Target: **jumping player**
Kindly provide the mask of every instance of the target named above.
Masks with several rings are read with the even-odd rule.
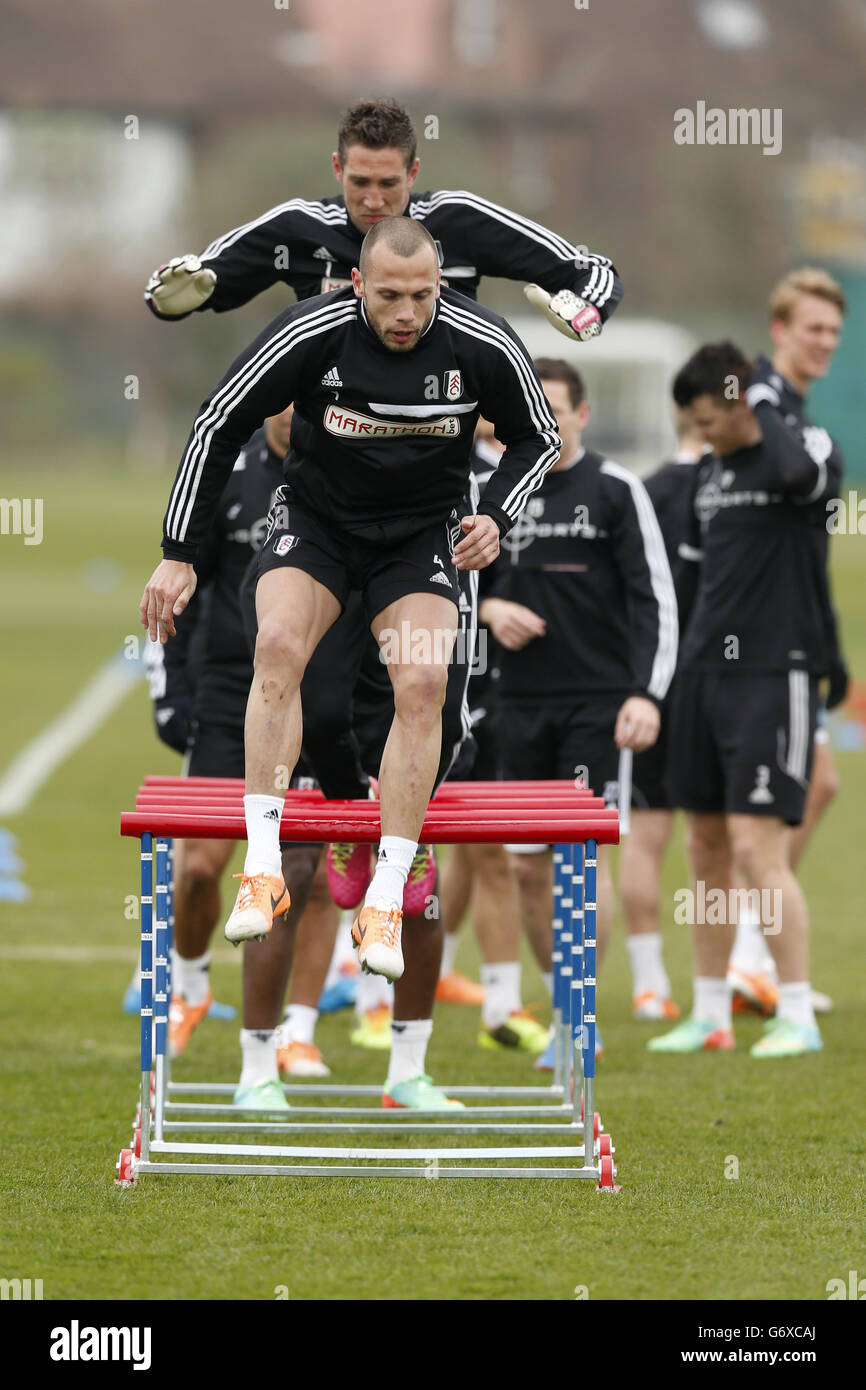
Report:
[[[175,257],[154,272],[144,294],[149,308],[160,319],[178,319],[200,310],[224,312],[243,304],[279,280],[293,288],[299,299],[349,286],[364,234],[383,217],[401,215],[424,224],[435,239],[444,282],[474,298],[484,275],[531,282],[526,290],[531,301],[565,335],[587,342],[597,335],[622,296],[622,287],[610,260],[576,247],[558,235],[520,215],[465,190],[414,193],[419,167],[415,132],[407,110],[391,99],[360,102],[344,115],[331,163],[342,193],[318,201],[293,198],[217,238],[200,254]],[[345,907],[356,904],[369,878],[369,856],[364,846],[329,850],[329,876],[336,901]],[[324,690],[321,698],[309,700],[306,737],[324,748],[334,743],[334,725],[314,726],[334,706]],[[432,858],[423,846],[412,874],[433,872]],[[342,791],[345,796],[364,795],[364,785]],[[345,623],[340,645],[351,649]],[[355,684],[351,678],[341,683],[347,691]],[[346,705],[343,726],[350,723]]]
[[[363,590],[372,629],[380,643],[407,622],[411,655],[401,650],[389,665],[396,710],[380,774],[383,833],[377,867],[353,930],[362,967],[396,980],[403,974],[400,904],[441,752],[440,712],[448,670],[442,639],[455,629],[456,569],[479,569],[496,557],[500,541],[558,456],[559,437],[530,360],[505,322],[447,289],[440,295],[437,249],[427,231],[411,219],[394,218],[368,232],[352,288],[290,308],[241,356],[199,413],[175,482],[164,527],[164,558],[145,590],[140,613],[152,636],[165,640],[196,586],[192,561],[238,449],[263,417],[296,404],[285,487],[272,514],[273,528],[259,558],[257,666],[246,718],[247,858],[237,902],[225,930],[230,941],[265,936],[289,902],[280,871],[279,830],[283,797],[273,795],[276,769],[295,767],[301,739],[298,688],[311,652],[338,616],[351,588]],[[454,509],[466,492],[473,425],[481,409],[493,421],[507,448],[478,515],[459,518]],[[430,1031],[429,1017],[412,1020]]]

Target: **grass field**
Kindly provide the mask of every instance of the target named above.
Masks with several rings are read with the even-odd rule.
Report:
[[[41,1278],[48,1299],[272,1299],[283,1284],[296,1299],[432,1299],[572,1299],[579,1284],[595,1299],[825,1299],[827,1280],[864,1267],[862,1180],[866,1141],[855,1111],[864,1080],[861,866],[866,798],[866,756],[839,753],[842,791],[802,869],[813,920],[813,979],[837,1004],[824,1026],[825,1052],[802,1060],[759,1064],[746,1055],[759,1023],[737,1023],[738,1052],[689,1058],[652,1058],[644,1049],[652,1027],[630,1021],[628,966],[619,926],[601,981],[599,1011],[607,1051],[599,1069],[599,1108],[617,1143],[622,1193],[617,1199],[598,1198],[589,1184],[230,1178],[144,1178],[135,1190],[118,1191],[111,1180],[136,1102],[138,1028],[119,1008],[134,956],[136,924],[123,919],[124,896],[137,891],[137,842],[119,839],[118,821],[145,772],[176,772],[177,760],[154,737],[143,682],[88,745],[70,759],[23,813],[6,823],[16,833],[33,899],[24,905],[0,904],[3,992],[0,1102],[4,1129],[0,1236],[3,1277]],[[0,771],[137,628],[140,591],[158,556],[159,526],[168,480],[50,472],[38,482],[45,499],[45,537],[39,548],[5,535],[0,542],[0,579],[6,602],[0,729]],[[528,1062],[478,1051],[474,1011],[440,1006],[428,1061],[437,1081],[531,1081]],[[834,541],[837,596],[854,673],[866,677],[866,545],[861,537]],[[237,1025],[207,1022],[176,1069],[176,1079],[236,1079]],[[381,1057],[348,1046],[349,1014],[323,1018],[317,1038],[338,1079],[378,1082],[385,1075]],[[690,1003],[690,951],[685,928],[669,926],[666,953],[679,1000]],[[217,997],[240,1004],[240,971],[225,949],[218,949],[213,972]],[[92,592],[94,554],[115,561],[117,585],[108,593]],[[679,840],[665,873],[668,899],[688,881]],[[4,475],[6,496],[33,493],[33,475]],[[542,999],[542,981],[526,966],[525,998]],[[102,960],[74,960],[68,948],[104,948]],[[474,969],[474,945],[466,933],[459,964]],[[729,1155],[738,1158],[738,1179],[724,1176]]]

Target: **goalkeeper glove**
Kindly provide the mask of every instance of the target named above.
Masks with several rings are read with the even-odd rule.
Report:
[[[190,703],[185,697],[170,699],[154,700],[153,711],[157,735],[162,742],[175,751],[182,754],[186,752],[191,730],[190,725]]]
[[[601,333],[602,321],[598,310],[567,289],[561,290],[552,296],[538,285],[531,284],[524,287],[524,294],[532,305],[541,310],[555,328],[569,338],[583,342],[591,341]]]
[[[194,311],[212,295],[217,278],[215,272],[202,266],[197,256],[190,254],[174,258],[154,272],[146,286],[145,299],[151,303],[159,314],[165,317],[180,317]]]
[[[843,659],[840,655],[834,662],[828,674],[828,683],[825,701],[827,710],[832,710],[844,702],[847,696],[849,684],[849,674]]]

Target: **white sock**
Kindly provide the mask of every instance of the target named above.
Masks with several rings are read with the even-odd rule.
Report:
[[[542,972],[542,978],[545,986],[551,999],[553,998],[554,986],[554,982],[553,971],[548,972]]]
[[[764,960],[767,950],[761,928],[760,918],[749,909],[744,909],[739,916],[735,941],[730,960],[730,965],[746,973],[764,973]]]
[[[339,960],[341,964],[350,961],[356,961],[354,945],[351,932],[355,913],[351,910],[346,910],[341,913],[335,945],[335,955]]]
[[[184,998],[189,1005],[194,1007],[202,1004],[206,999],[209,988],[209,979],[210,953],[207,952],[199,958],[185,959],[178,955],[177,950],[172,951],[172,993]]]
[[[484,1026],[489,1029],[499,1028],[512,1013],[518,1012],[522,1009],[521,990],[521,962],[505,962],[503,963],[481,964],[481,982],[485,990],[485,995],[482,1007],[482,1021]]]
[[[314,1041],[314,1032],[318,1016],[318,1010],[313,1007],[300,1004],[291,1004],[285,1010],[284,1021],[282,1028],[283,1036],[286,1041],[296,1041],[311,1045]]]
[[[769,948],[766,933],[765,935],[763,924],[759,925],[760,945],[760,962],[759,970],[770,977],[775,983],[778,983],[778,972],[776,964]]]
[[[388,1074],[386,1083],[388,1087],[425,1073],[426,1046],[432,1033],[433,1024],[432,1019],[391,1022],[392,1041]]]
[[[243,796],[248,845],[244,866],[244,873],[249,875],[263,873],[274,876],[281,875],[282,867],[279,838],[280,824],[284,803],[284,797],[257,794]]]
[[[356,965],[356,958],[354,952],[354,945],[351,935],[351,929],[354,916],[353,911],[345,911],[341,915],[335,939],[334,947],[324,988],[328,988],[339,982],[344,976],[344,967],[350,964]]]
[[[355,1009],[355,1014],[359,1019],[366,1013],[386,1005],[390,1010],[393,1006],[393,985],[383,977],[378,975],[362,973],[358,976]]]
[[[128,988],[140,990],[141,983],[140,962],[135,968],[131,979]]]
[[[816,1022],[811,997],[811,985],[807,982],[779,984],[779,997],[775,1017],[806,1026],[814,1026]]]
[[[279,1080],[276,1051],[277,1047],[276,1030],[254,1030],[240,1029],[240,1039],[242,1054],[242,1069],[239,1086],[246,1087],[263,1080]]]
[[[459,932],[449,932],[445,931],[440,978],[453,973],[459,944]]]
[[[364,906],[377,906],[379,902],[402,907],[404,887],[418,846],[416,842],[394,836],[383,836],[380,842],[375,872],[365,895]]]
[[[663,963],[661,932],[627,935],[626,942],[633,978],[633,993],[635,997],[647,991],[657,994],[663,1000],[671,997],[671,988],[669,979]]]
[[[327,989],[337,982],[341,978],[340,966],[343,958],[342,954],[343,946],[340,929],[338,927],[328,971],[323,988]]]
[[[697,977],[694,982],[694,999],[692,1016],[699,1021],[713,1023],[716,1028],[731,1030],[732,1025],[731,998],[732,990],[725,978]]]

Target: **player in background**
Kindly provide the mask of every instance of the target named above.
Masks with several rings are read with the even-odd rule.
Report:
[[[446,929],[442,972],[436,999],[481,1005],[482,1028],[478,1039],[484,1047],[516,1049],[537,1054],[547,1046],[548,1032],[523,1008],[520,983],[521,926],[517,888],[505,848],[500,844],[452,846],[442,876],[441,900]],[[467,741],[452,775],[457,779],[475,781],[496,780],[498,773],[497,732],[497,693],[500,651],[487,626],[479,630],[480,667],[469,682],[472,737]],[[459,939],[457,931],[468,908],[482,957],[480,990],[452,969]],[[480,419],[475,436],[473,472],[482,494],[503,451],[490,423]],[[479,598],[483,604],[493,567],[479,574]]]
[[[501,774],[506,780],[578,779],[617,806],[620,751],[650,748],[659,733],[659,710],[674,672],[678,638],[676,598],[661,533],[643,484],[632,473],[581,444],[590,413],[581,377],[568,362],[542,357],[534,362],[563,440],[561,456],[507,538],[491,574],[491,590],[479,613],[503,648],[499,694],[502,735],[498,742]],[[509,847],[520,893],[522,925],[551,990],[553,865],[550,847]],[[601,960],[610,934],[614,903],[609,849],[598,846],[598,951]],[[553,1067],[551,1054],[538,1060],[539,1068]],[[521,968],[516,960],[510,967],[516,982]]]
[[[769,330],[773,345],[772,359],[760,354],[755,363],[755,380],[765,381],[779,395],[781,411],[788,424],[810,425],[805,400],[813,383],[827,376],[841,338],[846,306],[844,295],[838,283],[823,269],[803,267],[781,278],[769,296]],[[792,831],[789,841],[790,865],[795,870],[820,820],[837,793],[839,784],[826,723],[826,711],[844,702],[848,684],[848,673],[838,634],[828,572],[824,604],[828,649],[827,690],[819,705],[812,772],[802,824]],[[730,964],[729,978],[734,990],[734,1009],[749,1007],[771,1016],[779,999],[775,965],[756,917],[746,910],[741,918]],[[828,996],[813,990],[813,1008],[824,1013],[833,1006]],[[829,559],[829,534],[825,531],[825,566]]]
[[[826,431],[785,423],[776,389],[761,381],[749,385],[753,366],[735,344],[704,345],[683,367],[674,381],[674,398],[714,450],[699,463],[695,478],[693,547],[703,551],[698,590],[681,647],[671,720],[676,736],[669,762],[670,799],[687,813],[689,853],[695,886],[690,899],[696,966],[693,1012],[669,1033],[649,1041],[652,1052],[732,1050],[731,989],[727,974],[741,894],[730,891],[738,881],[752,895],[780,976],[778,1012],[750,1053],[760,1059],[804,1054],[822,1047],[810,999],[807,906],[789,862],[791,828],[802,823],[812,761],[819,681],[828,663],[824,606],[826,582],[826,501],[837,492],[842,463]]]
[[[273,794],[278,770],[294,768],[301,745],[300,683],[311,655],[355,588],[363,591],[371,628],[382,646],[407,623],[410,642],[388,656],[395,711],[380,773],[382,835],[376,869],[353,930],[361,967],[397,981],[403,976],[402,898],[439,762],[447,661],[441,637],[453,639],[457,613],[457,569],[483,569],[558,455],[560,437],[530,360],[506,322],[439,284],[438,256],[428,231],[407,219],[390,218],[367,233],[351,291],[322,296],[286,310],[236,362],[198,412],[165,514],[162,561],[146,587],[139,611],[152,636],[166,640],[195,588],[193,561],[239,447],[262,418],[294,402],[292,445],[258,569],[256,671],[248,702],[245,731],[247,854],[237,902],[225,929],[228,940],[265,937],[290,904],[280,870],[279,836],[284,796]],[[421,1069],[432,1024],[429,1012],[395,1022],[385,1104],[430,1104],[447,1103]],[[468,486],[472,430],[482,410],[491,418],[507,447],[478,513],[460,518],[456,509]],[[423,969],[431,1008],[441,956],[441,936],[431,929]],[[274,1018],[270,1029],[258,1029],[263,1082],[274,1082]],[[444,399],[433,403],[423,390],[430,379],[444,383]],[[335,368],[344,384],[335,390]]]
[[[196,572],[200,587],[178,622],[174,642],[148,644],[148,662],[155,717],[159,735],[185,753],[184,776],[244,777],[243,721],[254,666],[245,633],[240,598],[243,576],[267,534],[269,512],[283,477],[283,460],[289,446],[293,406],[283,412],[266,420],[239,455],[220,500],[216,518],[196,556]],[[232,841],[178,840],[175,858],[175,915],[172,997],[169,1014],[169,1055],[175,1059],[183,1053],[196,1026],[214,1008],[209,985],[210,940],[221,913],[220,882],[236,845]],[[338,917],[329,893],[321,846],[282,846],[283,873],[292,895],[293,908],[281,921],[276,941],[290,961],[297,928],[298,988],[303,991],[307,974],[327,970]],[[296,1036],[281,1063],[286,1075],[325,1076],[329,1073],[317,1048]],[[268,978],[270,967],[259,946],[245,946],[245,989],[255,996],[259,981]],[[308,1024],[304,1010],[296,1016],[296,1033]]]
[[[527,282],[527,296],[558,330],[582,342],[595,338],[621,298],[623,290],[610,260],[575,246],[551,230],[467,190],[414,191],[420,165],[414,128],[406,108],[391,99],[361,101],[344,113],[330,165],[342,192],[319,200],[292,198],[212,241],[201,254],[175,257],[152,274],[144,295],[149,308],[159,318],[172,321],[198,311],[224,312],[244,304],[279,280],[291,287],[300,299],[349,285],[364,234],[382,218],[401,214],[423,224],[437,243],[443,281],[474,299],[482,276],[495,276]],[[344,907],[358,903],[369,880],[370,858],[365,846],[332,846],[328,852],[329,878],[336,901]],[[412,872],[431,883],[435,865],[427,847],[422,846]],[[328,700],[310,700],[306,739],[316,739],[315,721]],[[318,743],[325,745],[334,731],[323,728]],[[364,784],[343,795],[364,796]]]
[[[633,803],[628,834],[623,836],[619,856],[619,889],[626,930],[626,942],[633,979],[633,1016],[642,1020],[678,1019],[680,1011],[672,998],[669,978],[664,965],[662,936],[659,927],[662,867],[673,824],[673,813],[666,785],[665,770],[669,741],[677,732],[670,729],[671,691],[661,707],[660,735],[652,747],[636,755],[633,764]],[[689,545],[693,530],[691,515],[695,467],[707,446],[682,411],[674,411],[678,446],[675,457],[643,480],[661,530],[676,593],[679,631],[683,632],[697,586],[699,554]]]

